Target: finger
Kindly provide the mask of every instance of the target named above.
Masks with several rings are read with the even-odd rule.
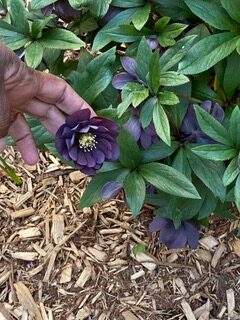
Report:
[[[0,68],[0,138],[6,136],[8,132],[8,130],[10,123],[10,108],[9,103],[6,96],[5,92],[4,81],[4,75],[1,65]]]
[[[37,149],[30,129],[23,115],[22,114],[18,114],[15,120],[11,124],[9,128],[9,134],[12,136],[23,159],[27,164],[32,165],[36,164],[39,158]]]
[[[0,152],[2,152],[6,147],[6,137],[2,138],[0,140]]]
[[[47,103],[54,104],[60,109],[67,114],[71,114],[80,109],[90,109],[92,116],[95,116],[96,114],[86,101],[79,96],[65,81],[57,77],[50,74],[45,73],[36,71],[37,73],[38,89],[37,98]]]
[[[39,120],[42,124],[51,134],[55,135],[58,129],[61,125],[65,123],[65,121],[66,117],[64,115],[56,106],[52,104],[48,104],[38,99],[32,99],[29,103],[19,107],[19,110],[23,111],[23,112],[32,116],[33,116]]]

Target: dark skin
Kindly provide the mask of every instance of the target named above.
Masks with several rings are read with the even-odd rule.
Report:
[[[6,147],[5,138],[8,132],[15,141],[24,161],[31,165],[35,164],[38,160],[38,152],[30,129],[23,115],[28,114],[38,119],[42,124],[51,134],[55,135],[57,130],[65,121],[66,115],[71,114],[80,109],[89,108],[93,116],[96,115],[90,106],[64,81],[48,73],[36,71],[28,67],[10,50],[0,43],[0,152]]]

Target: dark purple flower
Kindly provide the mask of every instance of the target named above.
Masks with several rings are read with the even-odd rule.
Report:
[[[157,38],[156,36],[152,36],[147,39],[148,46],[149,44],[150,49],[155,50],[155,49],[159,49],[161,48]]]
[[[176,230],[172,220],[165,218],[155,217],[149,227],[150,232],[155,232],[160,231],[159,241],[165,244],[169,248],[175,249],[184,247],[188,245],[193,249],[197,248],[200,235],[199,232],[200,227],[197,223],[192,220],[188,220],[182,221],[181,226]]]
[[[90,118],[90,111],[87,109],[83,109],[78,111],[67,117],[66,122],[58,130],[56,134],[55,144],[58,151],[63,157],[64,159],[73,161],[78,169],[82,172],[89,175],[94,175],[98,169],[100,169],[104,161],[114,161],[118,159],[120,151],[116,141],[118,134],[118,126],[110,120],[100,117],[94,117]]]
[[[122,190],[123,184],[121,182],[115,181],[109,181],[111,182],[107,182],[103,187],[101,193],[101,199],[104,200],[108,200],[113,198]]]
[[[53,13],[54,14],[55,14],[62,19],[72,21],[70,20],[75,20],[79,18],[81,13],[80,12],[80,11],[75,9],[69,4],[68,0],[59,0],[53,4],[51,4],[47,6],[42,9],[42,13],[46,16],[48,16]]]
[[[113,77],[112,82],[113,87],[117,89],[122,90],[125,84],[126,84],[129,82],[136,82],[143,83],[143,82],[138,76],[136,72],[136,68],[137,64],[135,59],[131,57],[125,56],[124,56],[120,58],[123,69],[124,67],[125,72],[121,72]]]
[[[152,122],[145,128],[143,128],[141,124],[137,115],[132,115],[129,119],[125,125],[125,127],[130,133],[133,137],[138,143],[140,147],[144,149],[148,149],[152,144],[159,142],[159,138],[157,134],[153,123]],[[136,114],[137,112],[138,111],[134,112]]]
[[[215,141],[204,133],[201,129],[198,123],[194,108],[192,104],[189,104],[185,117],[183,119],[180,131],[181,133],[181,141],[187,141],[191,143],[210,144],[215,143]],[[199,106],[201,107],[206,111],[212,115],[217,121],[222,122],[224,118],[224,111],[221,106],[217,103],[214,104],[210,101],[205,101]]]

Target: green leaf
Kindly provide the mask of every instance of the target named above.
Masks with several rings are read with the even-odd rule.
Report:
[[[151,11],[151,7],[150,3],[147,3],[145,6],[141,7],[138,8],[135,12],[132,18],[132,22],[135,27],[137,30],[141,30],[143,26],[144,26],[147,21],[149,17],[149,15]]]
[[[32,38],[37,39],[42,37],[42,32],[45,26],[47,26],[49,22],[53,19],[53,16],[51,15],[43,19],[37,19],[32,22],[31,29]]]
[[[177,73],[178,72],[171,71],[167,71],[165,72],[161,72],[160,79],[160,85],[163,86],[178,86],[186,83],[190,81],[189,80],[185,75]]]
[[[227,186],[231,184],[236,178],[240,173],[237,162],[238,158],[237,156],[236,158],[232,159],[225,171],[223,177],[223,182],[224,186]]]
[[[125,43],[133,42],[137,40],[141,40],[143,36],[150,35],[152,35],[152,31],[151,30],[144,27],[139,31],[140,30],[135,29],[133,25],[123,25],[107,30],[106,32],[106,36],[109,37],[110,41],[113,41],[121,43],[122,42],[127,42]]]
[[[28,35],[29,31],[29,24],[27,18],[27,12],[25,8],[24,3],[22,0],[10,0],[10,10],[11,22],[14,27],[16,27],[17,31],[20,33]]]
[[[161,160],[166,158],[174,153],[179,146],[180,145],[176,142],[172,141],[171,146],[166,145],[163,141],[160,140],[159,142],[152,145],[147,149],[141,152],[142,154],[142,163],[147,163],[149,162]]]
[[[122,116],[129,106],[131,104],[135,107],[136,107],[142,103],[149,95],[149,90],[145,87],[139,83],[129,82],[124,87],[121,94],[122,96],[122,101],[118,106],[118,113],[119,117]]]
[[[137,144],[137,143],[131,135],[127,130],[122,128],[118,137],[118,142],[120,149],[120,156],[119,160],[122,164],[124,166],[130,169],[134,169],[138,166],[141,161],[141,153]]]
[[[138,253],[145,253],[146,251],[146,245],[142,243],[139,243],[135,244],[132,250],[134,256],[136,257]]]
[[[24,34],[18,32],[15,27],[0,19],[0,41],[11,49],[14,50],[16,50],[22,47],[31,40]]]
[[[164,109],[163,108],[160,103],[156,104],[155,105],[153,111],[153,121],[156,131],[158,135],[166,144],[170,146],[171,145],[170,128],[169,121]]]
[[[203,132],[209,136],[213,139],[221,143],[231,146],[232,144],[231,137],[230,139],[229,134],[227,131],[220,122],[219,122],[212,116],[207,112],[200,107],[196,105],[194,105],[194,107],[196,114],[198,122]]]
[[[240,23],[240,2],[237,0],[220,0],[223,7],[232,18],[233,19],[239,23]]]
[[[145,4],[145,0],[113,0],[112,2],[112,6],[120,7],[125,8],[133,8],[141,6]]]
[[[223,84],[224,92],[229,100],[230,99],[232,98],[235,91],[240,84],[240,76],[239,78],[240,70],[240,59],[239,55],[235,50],[228,58],[226,67],[224,75]]]
[[[105,184],[110,181],[117,181],[123,183],[124,180],[129,173],[130,172],[126,169],[120,168],[122,169],[118,169],[111,171],[106,172],[99,174],[98,174],[92,178],[81,198],[79,206],[81,210],[82,209],[86,207],[89,207],[101,200],[101,195],[102,189]]]
[[[236,106],[233,111],[231,115],[229,126],[230,137],[231,137],[233,144],[237,147],[235,148],[240,149],[240,114],[240,110],[239,106]]]
[[[186,153],[184,148],[182,147],[180,147],[174,159],[172,166],[174,168],[185,175],[190,181],[191,179],[191,168],[189,164],[188,158],[187,157],[187,153]]]
[[[224,164],[222,162],[218,162],[205,159],[201,158],[194,154],[189,150],[188,149],[187,155],[189,163],[193,171],[198,178],[212,191],[214,195],[220,199],[222,201],[224,201],[226,193],[226,189],[223,184],[222,180],[225,168]]]
[[[176,95],[175,93],[168,91],[162,91],[164,92],[160,92],[158,99],[159,97],[159,103],[163,105],[175,105],[179,103],[179,99]]]
[[[45,144],[54,142],[53,141],[53,136],[49,133],[45,127],[43,127],[41,123],[33,117],[29,116],[26,117],[29,127],[30,127],[36,144],[39,149],[43,149],[45,148]]]
[[[161,77],[159,61],[160,56],[159,55],[159,51],[155,51],[151,56],[149,66],[149,71],[148,78],[150,86],[155,94],[157,94],[160,86],[160,79],[161,81],[160,75]]]
[[[72,32],[68,30],[57,28],[44,32],[42,38],[38,40],[40,41],[43,46],[48,48],[63,49],[78,49],[85,46],[85,43],[80,39]]]
[[[47,6],[50,4],[54,3],[55,2],[59,0],[31,0],[31,9],[34,10],[38,10]]]
[[[188,198],[197,199],[201,199],[196,189],[193,185],[183,174],[169,166],[163,164],[157,163],[149,163],[139,166],[139,173],[150,183],[159,189],[167,193],[178,196]]]
[[[89,5],[90,10],[95,16],[99,17],[103,17],[107,12],[109,8],[110,3],[111,5],[112,0],[100,0],[102,1],[91,0],[90,3],[90,7]]]
[[[164,28],[167,26],[171,19],[170,17],[164,16],[160,18],[160,20],[159,18],[155,24],[154,29],[159,33],[163,32]]]
[[[127,203],[131,210],[134,216],[138,215],[143,205],[145,199],[146,189],[145,182],[141,175],[135,171],[128,175],[124,182],[123,187],[127,201]]]
[[[177,42],[175,46],[171,48],[164,52],[160,58],[160,64],[161,70],[162,72],[167,71],[181,61],[184,56],[186,55],[193,45],[194,42],[196,37],[194,34],[193,36],[189,36],[185,37]]]
[[[36,41],[34,42],[32,42],[25,50],[25,61],[28,66],[32,68],[36,68],[41,63],[43,55],[43,46]]]
[[[220,5],[212,3],[208,1],[198,0],[199,1],[191,0],[185,0],[185,2],[193,13],[204,21],[217,29],[224,30],[236,30],[237,26],[237,24],[227,13]]]
[[[237,155],[238,154],[237,150],[231,147],[225,145],[219,144],[205,144],[207,145],[202,145],[195,147],[191,149],[194,153],[203,158],[215,161],[223,161],[231,159]]]
[[[129,24],[131,22],[133,14],[135,13],[135,9],[134,8],[132,9],[128,9],[123,11],[118,14],[107,23],[97,34],[93,42],[92,50],[93,52],[101,50],[104,46],[108,44],[111,40],[108,34],[108,31],[113,28],[117,26],[125,24]]]
[[[152,51],[149,46],[149,45],[146,40],[145,37],[143,37],[139,44],[137,52],[136,60],[137,64],[136,71],[137,74],[141,80],[146,81],[146,78],[149,71],[149,67],[150,61],[152,55]]]
[[[239,174],[235,184],[234,191],[235,201],[238,211],[240,211],[240,176]]]
[[[179,71],[185,74],[195,74],[200,73],[210,68],[229,55],[235,50],[237,41],[240,38],[236,34],[228,32],[223,33],[215,34],[202,39],[193,46],[185,56],[183,60],[179,64]]]
[[[169,39],[174,39],[180,35],[188,26],[188,25],[180,23],[173,23],[168,25],[167,25],[162,32],[161,31],[159,38],[160,36],[160,40],[162,36],[163,37]]]
[[[151,97],[153,98],[148,99],[145,103],[141,109],[140,114],[140,121],[142,125],[143,128],[146,128],[151,122],[153,118],[153,113],[154,107],[157,103],[157,98],[155,97]]]
[[[4,170],[16,185],[21,185],[22,181],[21,179],[16,173],[13,168],[9,166],[7,162],[0,156],[0,168]]]

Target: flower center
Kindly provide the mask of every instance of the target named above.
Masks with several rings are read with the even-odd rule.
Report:
[[[84,133],[80,135],[79,140],[79,146],[81,150],[82,148],[84,152],[90,151],[97,148],[96,147],[97,141],[95,139],[96,137],[97,136],[91,133]]]

